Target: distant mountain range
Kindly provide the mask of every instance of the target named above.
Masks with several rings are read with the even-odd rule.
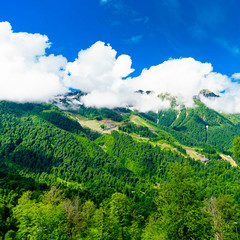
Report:
[[[234,136],[240,134],[240,114],[229,114],[219,113],[209,108],[201,102],[201,97],[210,98],[219,98],[220,96],[206,89],[202,89],[197,96],[194,96],[195,106],[194,108],[186,108],[183,104],[179,104],[176,97],[172,96],[168,93],[157,94],[160,99],[171,101],[171,105],[172,107],[167,110],[160,110],[157,112],[152,112],[142,113],[134,110],[134,113],[149,121],[153,124],[172,135],[176,140],[182,144],[190,146],[194,145],[198,146],[209,145],[226,152],[231,151],[231,146]],[[122,118],[123,111],[118,109],[118,108],[110,110],[105,109],[86,108],[81,101],[81,97],[87,94],[78,91],[61,96],[57,96],[52,102],[56,106],[65,111],[72,111],[88,118],[105,119],[109,117],[114,120]],[[137,94],[155,94],[154,92],[148,91],[138,90]],[[124,112],[128,113],[129,112],[133,112],[126,106]]]
[[[69,109],[73,110],[77,110],[83,104],[81,100],[82,95],[83,96],[88,94],[80,91],[73,91],[75,92],[70,92],[64,95],[59,95],[57,96],[51,101],[50,102],[57,106],[61,109],[65,110]],[[200,91],[198,95],[194,96],[193,99],[200,101],[201,97],[210,98],[216,98],[220,97],[220,96],[206,89],[204,89]],[[172,95],[168,93],[161,93],[157,95],[157,96],[163,100],[167,100],[171,101],[171,107],[175,107],[180,104],[178,103],[177,102],[177,97]],[[139,90],[135,93],[142,94],[148,94],[146,95],[157,94],[153,91],[149,90],[147,91]],[[127,105],[126,108],[128,107]]]

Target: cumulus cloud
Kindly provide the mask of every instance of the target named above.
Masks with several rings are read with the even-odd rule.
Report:
[[[133,106],[137,109],[143,111],[155,111],[159,109],[165,108],[170,105],[169,101],[163,101],[156,97],[137,94],[135,93],[136,87],[131,84],[130,78],[122,80],[135,70],[131,68],[132,63],[131,58],[127,55],[121,55],[117,57],[117,53],[111,46],[99,41],[86,50],[80,51],[76,60],[67,64],[66,69],[66,75],[64,79],[65,86],[76,88],[89,93],[81,99],[86,106],[102,107],[113,108],[118,107]]]
[[[218,94],[226,89],[231,83],[230,79],[226,76],[212,71],[213,69],[211,63],[202,63],[191,58],[183,58],[181,59],[171,59],[149,69],[144,69],[139,77],[131,79],[131,84],[137,88],[144,90],[152,90],[158,93],[169,93],[173,96],[177,96],[179,101],[183,103],[188,107],[193,107],[194,103],[192,98],[197,95],[203,89],[208,89]]]
[[[117,91],[118,92],[113,91],[109,91],[105,92],[97,90],[93,90],[93,91],[89,93],[89,94],[82,97],[82,100],[85,106],[90,107],[95,107],[100,108],[104,107],[112,109],[112,108],[121,107],[125,107],[132,101],[131,97],[132,93],[131,93],[128,95],[127,95],[123,92],[124,93]]]
[[[200,88],[201,91],[201,81],[204,76],[212,71],[212,66],[207,63],[203,64],[198,62],[191,58],[186,58],[182,59],[174,59],[166,61],[161,64],[154,66],[149,69],[144,69],[139,77],[137,77],[131,80],[131,85],[146,91],[148,90],[152,90],[158,93],[169,93],[174,96],[178,96],[184,99],[186,106],[192,106],[193,102],[192,97],[198,94]]]
[[[213,72],[213,66],[209,63],[202,63],[191,58],[183,58],[181,59],[171,59],[149,69],[144,69],[140,76],[130,80],[132,86],[139,89],[145,90],[153,90],[158,93],[169,93],[173,96],[176,96],[179,103],[184,103],[186,107],[194,107],[193,97],[197,95],[203,89],[208,89],[221,97],[219,98],[209,98],[201,97],[201,101],[211,108],[220,111],[228,113],[240,113],[240,96],[239,98],[240,85],[236,82],[232,82],[232,77],[238,80],[239,74],[234,74],[231,78],[225,75],[219,73]]]
[[[155,95],[156,94],[147,94],[145,93],[141,95],[138,94],[137,97],[135,94],[134,102],[133,104],[134,108],[141,112],[145,112],[152,111],[157,112],[160,110],[162,110],[170,108],[171,104],[172,103],[168,100],[163,100]]]
[[[143,112],[150,111],[156,111],[170,107],[170,101],[159,99],[158,94],[163,93],[168,93],[173,96],[177,96],[177,101],[184,104],[188,107],[194,107],[193,97],[199,93],[202,89],[207,89],[221,96],[218,98],[206,98],[202,97],[202,101],[210,107],[216,110],[231,113],[240,113],[240,86],[237,80],[240,80],[240,73],[235,73],[230,77],[214,72],[211,63],[203,63],[191,58],[170,59],[156,66],[153,66],[148,69],[144,69],[138,77],[133,78],[128,76],[133,72],[132,63],[130,56],[123,54],[118,56],[117,53],[111,46],[99,41],[94,44],[86,50],[82,50],[78,53],[78,57],[72,62],[68,62],[64,56],[46,55],[46,49],[51,47],[47,36],[39,34],[31,34],[22,32],[16,33],[12,31],[11,26],[8,22],[0,22],[0,100],[6,100],[22,102],[42,102],[50,100],[56,95],[66,93],[69,88],[79,89],[89,94],[82,97],[82,101],[86,106],[103,107],[112,108],[130,106]],[[140,90],[153,92],[150,94],[140,94],[135,92]]]
[[[231,77],[235,80],[240,80],[240,73],[234,73]]]
[[[21,102],[39,102],[46,101],[58,94],[66,92],[67,88],[62,83],[63,72],[60,70],[66,66],[67,61],[64,57],[51,55],[46,57],[45,50],[51,46],[46,35],[32,34],[22,32],[18,33],[14,33],[11,28],[11,25],[7,22],[1,22],[0,25],[0,99]]]
[[[170,59],[156,66],[153,66],[148,69],[144,69],[138,77],[122,80],[123,77],[127,77],[133,70],[131,67],[131,60],[129,56],[125,55],[121,55],[116,59],[116,51],[109,46],[101,42],[97,42],[93,46],[86,50],[80,52],[78,58],[72,63],[68,63],[67,67],[68,75],[66,78],[65,83],[70,86],[81,89],[90,93],[82,98],[83,103],[87,106],[115,108],[113,107],[123,107],[129,104],[140,111],[156,111],[162,109],[170,108],[170,102],[167,100],[163,101],[157,96],[161,93],[168,93],[173,96],[177,96],[177,101],[187,107],[194,107],[193,97],[199,94],[202,89],[207,89],[221,96],[221,98],[211,99],[202,98],[202,101],[215,110],[235,113],[240,111],[240,100],[237,93],[240,85],[234,82],[228,77],[219,73],[213,72],[212,64],[199,62],[192,58]],[[135,94],[140,89],[144,91],[153,91],[152,95],[142,94]],[[237,73],[233,77],[238,78]]]
[[[134,92],[128,90],[120,91],[102,92],[95,90],[90,93],[89,94],[82,97],[82,100],[85,106],[89,107],[93,107],[100,108],[104,107],[112,109],[118,107],[127,107],[125,106],[131,107],[134,109],[136,109],[141,112],[145,112],[152,111],[156,112],[161,109],[161,110],[170,108],[170,101],[166,100],[163,101],[163,100],[159,98],[155,95],[141,94]]]
[[[80,89],[83,91],[89,92],[95,90],[108,91],[109,89],[113,89],[116,85],[121,84],[120,80],[124,77],[128,76],[131,72],[135,71],[131,67],[132,62],[130,57],[126,55],[121,55],[116,59],[117,52],[109,45],[106,46],[105,43],[98,41],[88,49],[80,51],[77,59],[73,62],[68,63],[66,69],[67,74],[65,78],[64,82],[67,86]]]
[[[229,79],[227,77],[226,81],[228,82],[226,89],[221,93],[220,91],[219,96],[221,97],[217,98],[207,98],[201,97],[201,101],[207,105],[209,107],[215,110],[220,112],[231,113],[240,113],[240,98],[239,94],[240,90],[240,86],[237,82],[233,82]]]

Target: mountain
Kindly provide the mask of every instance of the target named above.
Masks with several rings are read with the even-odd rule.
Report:
[[[195,100],[195,108],[185,108],[179,109],[173,108],[168,110],[160,111],[157,113],[140,114],[158,125],[171,132],[175,136],[177,140],[186,145],[200,145],[198,146],[210,145],[222,151],[226,152],[231,151],[231,147],[234,136],[239,135],[240,133],[240,114],[222,114],[215,111],[207,107],[201,101]]]
[[[194,96],[194,99],[196,99],[200,101],[200,99],[202,96],[208,98],[219,98],[220,96],[215,94],[215,93],[212,92],[207,89],[202,89],[204,90],[201,90],[197,96]]]
[[[156,134],[157,130],[158,139],[164,140],[174,148],[176,144],[184,149],[184,148],[191,147],[209,149],[214,153],[218,152],[221,154],[231,155],[232,149],[232,143],[235,136],[240,134],[240,130],[239,126],[240,116],[239,114],[229,114],[219,113],[209,108],[199,100],[201,97],[215,98],[219,96],[208,90],[203,89],[194,100],[195,104],[195,108],[187,108],[182,104],[178,103],[177,98],[167,93],[158,95],[159,98],[171,101],[171,109],[158,111],[157,113],[153,112],[143,113],[130,110],[128,107],[124,108],[109,109],[105,108],[98,109],[94,108],[86,108],[81,102],[81,97],[85,94],[80,92],[71,93],[65,96],[58,96],[56,101],[55,99],[53,103],[57,106],[60,106],[70,116],[82,125],[95,131],[96,130],[101,133],[107,132],[109,133],[113,130],[119,129],[122,131],[130,133],[134,131],[139,135],[139,132],[146,132],[140,136],[144,137]],[[150,128],[155,129],[149,133],[143,129],[138,129],[132,125],[126,124],[125,125],[121,122],[131,122],[136,125],[136,122],[132,121],[133,115],[137,116],[146,122],[142,124],[137,123],[141,127],[147,127],[150,123]],[[145,92],[141,90],[136,92],[140,94],[145,94]],[[201,158],[204,160],[209,158],[209,156]],[[89,119],[85,122],[82,117]],[[149,90],[147,94],[152,94]],[[76,116],[82,116],[80,118]],[[226,159],[226,157],[221,158]]]
[[[164,234],[163,239],[171,239],[171,234],[181,239],[179,230],[183,227],[189,239],[197,234],[198,239],[210,239],[218,230],[213,223],[212,212],[203,207],[207,200],[210,208],[210,199],[215,204],[226,203],[226,207],[218,210],[219,217],[225,211],[231,212],[229,218],[225,217],[221,226],[226,226],[223,232],[227,236],[235,236],[234,228],[227,228],[231,221],[238,221],[238,205],[240,201],[239,189],[240,183],[240,170],[231,156],[231,145],[235,135],[239,133],[239,115],[219,114],[195,99],[196,107],[192,109],[174,107],[164,111],[144,113],[132,111],[126,108],[108,109],[87,108],[79,101],[82,93],[77,92],[66,96],[58,96],[52,104],[21,104],[3,101],[0,102],[0,222],[0,236],[6,239],[74,239],[103,239],[148,239]],[[177,226],[171,225],[177,215],[180,220]],[[194,220],[197,227],[194,231],[190,225]],[[186,218],[190,206],[195,210]],[[192,197],[183,204],[181,199],[188,199],[188,195]],[[164,227],[168,220],[170,228]],[[205,229],[205,235],[201,234],[201,229]],[[175,209],[181,210],[176,216]],[[175,210],[171,213],[170,208]]]
[[[74,92],[70,92],[64,95],[60,95],[56,96],[52,101],[49,102],[57,106],[61,109],[65,110],[69,109],[76,110],[82,105],[80,98],[85,94],[80,91],[76,91]]]

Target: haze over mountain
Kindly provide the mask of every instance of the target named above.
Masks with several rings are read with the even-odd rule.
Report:
[[[168,93],[177,97],[178,101],[184,104],[188,107],[193,107],[193,96],[197,95],[202,89],[207,89],[220,96],[220,98],[208,99],[204,98],[200,99],[208,106],[216,110],[231,113],[236,113],[240,112],[240,100],[239,96],[240,86],[238,82],[239,78],[239,73],[235,73],[231,76],[227,76],[220,73],[214,72],[213,67],[210,63],[203,63],[191,58],[169,59],[159,65],[153,66],[148,69],[143,69],[141,74],[136,77],[130,77],[133,70],[131,57],[127,55],[117,55],[117,51],[113,49],[110,45],[100,41],[97,42],[85,50],[80,51],[77,58],[72,62],[68,62],[64,56],[60,55],[46,54],[46,50],[52,46],[47,36],[39,34],[33,34],[20,32],[16,33],[12,30],[9,22],[2,22],[0,25],[0,41],[1,45],[0,50],[0,99],[21,102],[44,102],[53,98],[55,95],[67,93],[69,88],[79,89],[89,94],[82,97],[82,101],[86,106],[114,108],[130,105],[143,112],[152,111],[169,108],[171,103],[167,100],[163,101],[156,96],[160,93]],[[146,91],[149,90],[156,93],[149,95],[144,94],[140,95],[135,93],[139,89]]]

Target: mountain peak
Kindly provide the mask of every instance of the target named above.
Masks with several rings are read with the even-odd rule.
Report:
[[[200,100],[201,96],[205,97],[206,98],[219,98],[220,96],[215,94],[215,93],[207,89],[204,89],[200,91],[199,94],[194,96],[193,99],[195,99]]]

